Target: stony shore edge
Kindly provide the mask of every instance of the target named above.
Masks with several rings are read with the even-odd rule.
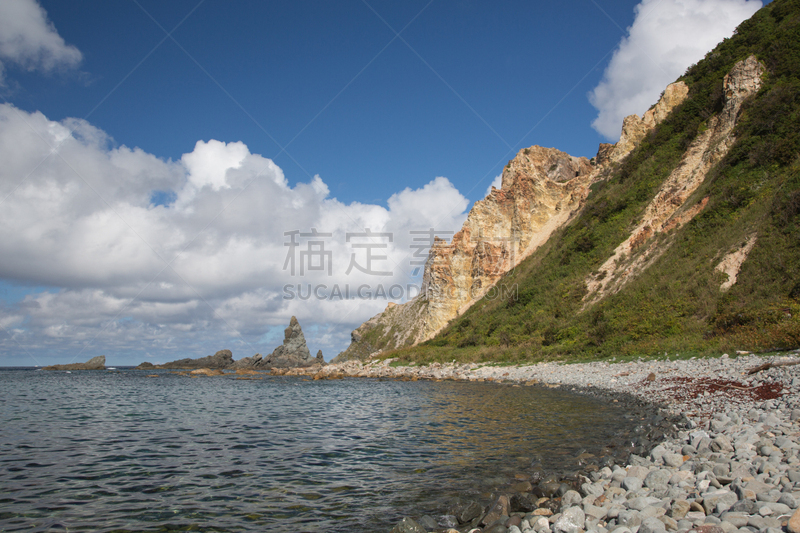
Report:
[[[391,359],[364,364],[352,361],[318,368],[294,369],[282,373],[325,379],[348,377],[482,381],[537,386],[560,387],[574,392],[599,396],[609,401],[637,401],[648,406],[669,427],[661,439],[635,451],[624,464],[594,465],[571,479],[556,479],[534,471],[517,475],[487,508],[474,501],[458,501],[437,521],[430,517],[404,518],[391,533],[418,533],[426,531],[506,533],[663,533],[669,531],[707,533],[800,533],[800,363],[800,350],[769,357],[746,354],[716,358],[570,364],[552,363],[518,366],[494,366],[483,364],[434,363],[422,366],[391,366]],[[750,373],[768,363],[773,366]]]

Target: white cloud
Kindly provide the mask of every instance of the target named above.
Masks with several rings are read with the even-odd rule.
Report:
[[[604,73],[602,81],[589,95],[590,102],[600,112],[592,124],[593,128],[607,138],[615,141],[619,138],[623,117],[632,114],[642,114],[655,102],[666,86],[674,81],[725,38],[730,37],[738,24],[753,15],[762,5],[761,0],[643,0],[635,9],[635,20],[620,43]]]
[[[0,334],[0,344],[7,353],[19,353],[20,344],[33,353],[81,353],[90,342],[105,354],[127,353],[137,362],[148,352],[160,360],[210,353],[228,347],[239,357],[272,350],[282,338],[273,338],[269,328],[284,329],[291,315],[296,315],[309,335],[311,350],[322,349],[328,359],[347,346],[350,330],[385,307],[387,299],[351,300],[337,298],[336,290],[376,294],[378,286],[406,288],[420,280],[413,278],[414,230],[457,231],[464,221],[469,201],[441,176],[417,190],[406,189],[391,196],[386,206],[341,202],[329,196],[329,188],[319,176],[290,188],[281,169],[270,160],[251,152],[240,142],[201,141],[178,161],[165,161],[136,148],[114,147],[106,134],[85,121],[69,119],[59,123],[5,104],[0,109],[0,280],[56,289],[32,293],[16,304],[0,307],[0,323],[14,328],[15,340]],[[331,272],[311,269],[307,260],[310,241],[323,241],[324,251],[330,253]],[[153,191],[173,191],[178,199],[169,206],[151,204]],[[317,238],[297,235],[298,248],[291,250],[286,232],[311,233],[312,228],[329,235]],[[318,297],[307,298],[309,285],[318,287]],[[367,253],[374,257],[371,272],[361,271],[368,266]],[[298,298],[285,299],[287,283]],[[364,237],[365,230],[392,235]],[[294,276],[285,260],[294,258]]]
[[[63,68],[74,68],[82,61],[82,54],[76,47],[66,44],[52,23],[48,21],[46,11],[34,0],[3,0],[0,4],[0,84],[3,84],[4,70],[4,63],[9,62],[14,63],[30,71],[38,70],[48,72]]]

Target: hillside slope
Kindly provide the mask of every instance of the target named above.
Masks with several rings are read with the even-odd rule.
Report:
[[[775,0],[739,27],[735,35],[714,49],[680,79],[688,88],[688,97],[647,129],[643,119],[626,119],[627,133],[615,147],[616,158],[601,147],[585,194],[566,220],[509,273],[496,279],[496,289],[464,307],[431,341],[390,353],[405,359],[533,360],[665,353],[707,353],[736,350],[759,351],[800,347],[800,55],[800,0]]]
[[[668,86],[658,103],[641,118],[633,114],[625,119],[620,140],[614,145],[602,144],[594,159],[577,158],[556,149],[533,146],[520,151],[504,168],[501,189],[492,188],[486,198],[475,203],[463,226],[450,243],[437,238],[431,249],[426,264],[420,294],[409,302],[398,305],[390,303],[385,310],[363,324],[351,334],[352,344],[332,362],[340,362],[352,359],[365,360],[377,352],[415,344],[431,338],[451,321],[485,295],[496,296],[498,281],[546,242],[555,231],[569,222],[582,210],[593,183],[608,178],[612,169],[688,95],[688,88],[682,81]]]

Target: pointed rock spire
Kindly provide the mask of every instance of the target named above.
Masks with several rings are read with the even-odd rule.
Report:
[[[316,358],[312,358],[305,339],[300,325],[295,316],[291,316],[290,325],[284,331],[285,338],[282,346],[277,347],[270,355],[265,358],[264,365],[267,368],[289,368],[310,366],[317,362]]]

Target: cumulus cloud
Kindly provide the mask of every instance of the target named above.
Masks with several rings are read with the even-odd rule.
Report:
[[[602,81],[589,94],[590,103],[600,111],[591,126],[609,140],[618,141],[623,118],[631,114],[642,114],[657,101],[660,93],[723,39],[731,36],[738,24],[753,15],[762,5],[761,0],[644,0],[635,7],[635,20],[620,43],[603,75]]]
[[[40,112],[28,113],[6,103],[0,109],[0,280],[51,290],[33,292],[20,301],[0,308],[0,346],[15,354],[21,345],[33,353],[81,353],[89,344],[109,355],[124,353],[141,362],[146,351],[156,360],[206,354],[228,346],[238,357],[271,351],[280,341],[289,317],[295,314],[309,333],[309,346],[331,358],[348,344],[350,330],[386,307],[387,300],[403,301],[420,281],[413,262],[420,242],[416,231],[457,231],[465,219],[468,202],[445,177],[437,177],[420,189],[405,189],[391,196],[386,206],[343,202],[331,197],[327,186],[319,175],[291,187],[276,163],[250,151],[242,142],[200,141],[177,161],[165,161],[134,147],[116,146],[104,132],[81,120],[51,121]],[[152,202],[154,191],[170,191],[176,200],[167,206]]]
[[[0,84],[4,83],[4,64],[10,62],[30,71],[36,70],[50,72],[58,69],[75,67],[82,61],[82,54],[76,47],[66,44],[52,23],[48,21],[46,11],[34,0],[3,0],[0,4]]]

